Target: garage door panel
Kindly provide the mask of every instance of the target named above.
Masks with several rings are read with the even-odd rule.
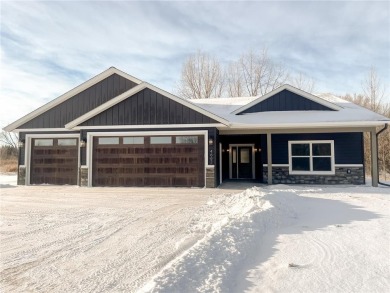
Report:
[[[132,139],[126,136],[127,140],[122,137],[117,141],[120,143],[113,145],[103,145],[99,144],[99,137],[94,137],[93,165],[92,180],[94,186],[197,186],[204,187],[204,136],[197,136],[196,143],[175,143],[175,136],[168,136],[171,138],[161,137],[153,137],[152,141],[150,137],[144,137],[143,141],[145,145],[133,144],[124,144],[123,141],[129,141]],[[150,141],[165,142],[170,142],[172,143],[151,144]],[[141,141],[138,137],[137,141]]]
[[[77,185],[78,171],[78,148],[77,139],[74,139],[76,144],[74,145],[63,145],[61,140],[65,140],[69,141],[69,139],[54,138],[56,139],[32,139],[30,169],[30,184],[46,184],[63,185],[67,184],[72,185]],[[51,145],[41,144],[41,141],[50,141]]]

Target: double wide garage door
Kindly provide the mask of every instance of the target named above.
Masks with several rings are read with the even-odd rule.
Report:
[[[93,144],[92,183],[93,186],[167,186],[188,187],[192,186],[203,187],[205,184],[204,136],[174,136],[132,136],[94,137]]]
[[[31,140],[31,155],[30,178],[30,184],[42,184],[65,185],[78,185],[78,138],[36,138]]]

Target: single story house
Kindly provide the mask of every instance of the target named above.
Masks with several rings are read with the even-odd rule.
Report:
[[[260,97],[250,97],[191,100],[183,99],[112,67],[9,125],[3,130],[19,132],[19,151],[18,185],[43,184],[93,186],[142,186],[215,187],[227,180],[252,180],[259,183],[338,184],[365,184],[363,141],[363,132],[371,133],[371,149],[373,186],[378,184],[377,161],[377,138],[376,127],[385,125],[389,119],[364,108],[330,95],[313,95],[286,84]]]

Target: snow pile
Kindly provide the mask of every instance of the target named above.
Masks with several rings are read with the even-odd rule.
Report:
[[[316,292],[384,292],[390,288],[390,231],[389,218],[390,206],[389,189],[364,187],[323,187],[319,188],[277,185],[260,189],[255,187],[239,194],[210,201],[201,211],[196,223],[192,226],[191,233],[208,229],[206,236],[168,265],[138,292]],[[202,213],[208,214],[207,221],[214,220],[213,225],[202,221]]]
[[[145,285],[139,292],[185,292],[226,292],[235,284],[231,284],[236,278],[235,274],[238,266],[256,250],[261,241],[260,236],[268,229],[279,225],[281,214],[288,214],[293,216],[292,211],[277,209],[265,198],[266,193],[254,187],[239,194],[217,198],[216,200],[210,200],[207,205],[200,211],[199,216],[194,219],[193,225],[190,230],[193,233],[208,231],[205,237],[168,266],[150,282]]]

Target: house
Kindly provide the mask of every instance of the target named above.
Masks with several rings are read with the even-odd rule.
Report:
[[[390,122],[387,118],[331,95],[313,95],[288,85],[284,85],[261,97],[227,98],[200,100],[185,100],[127,74],[112,67],[4,128],[4,130],[18,132],[20,141],[18,185],[41,184],[63,184],[87,186],[156,186],[215,187],[227,180],[251,180],[262,183],[337,184],[365,184],[363,133],[368,131],[371,135],[373,173],[373,186],[378,183],[376,127]]]

